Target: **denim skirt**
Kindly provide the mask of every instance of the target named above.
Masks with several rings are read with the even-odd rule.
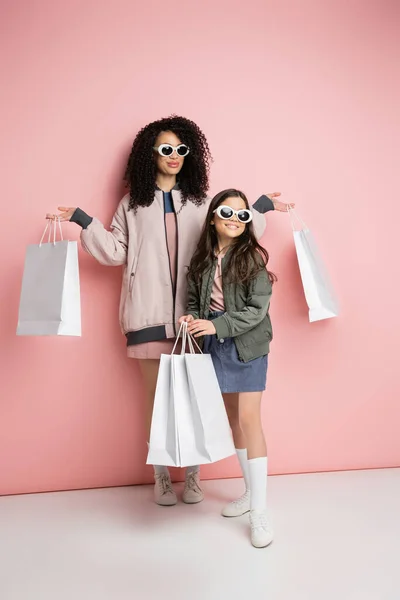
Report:
[[[240,361],[233,337],[218,340],[216,335],[204,337],[203,352],[211,355],[214,366],[220,387],[222,393],[257,392],[264,391],[266,387],[266,381],[268,365],[268,355],[253,360],[246,363]],[[209,318],[211,321],[225,313],[223,312],[211,312]]]

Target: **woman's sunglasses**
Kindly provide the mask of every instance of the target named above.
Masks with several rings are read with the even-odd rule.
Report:
[[[222,220],[230,220],[235,214],[238,220],[238,221],[245,224],[251,222],[253,218],[252,212],[248,209],[244,209],[237,211],[228,206],[220,205],[217,209],[212,212],[216,213]]]
[[[157,147],[152,148],[162,156],[165,157],[171,156],[175,151],[179,157],[183,157],[187,156],[190,150],[188,146],[184,144],[181,144],[175,147],[169,144],[162,144]]]

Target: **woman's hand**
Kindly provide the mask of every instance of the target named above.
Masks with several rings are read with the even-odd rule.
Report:
[[[179,321],[178,322],[180,326],[183,322],[190,323],[194,320],[194,317],[191,315],[188,315],[180,317]]]
[[[270,193],[266,195],[271,199],[272,203],[273,202],[275,210],[281,212],[288,212],[289,209],[294,209],[296,204],[292,203],[287,203],[277,200],[281,195],[281,193],[279,192],[273,192],[275,193]]]
[[[189,333],[195,337],[195,338],[208,335],[212,335],[216,334],[216,330],[214,325],[212,321],[206,320],[196,319],[198,320],[192,320],[188,327]]]
[[[76,209],[77,208],[71,207],[58,207],[59,212],[60,211],[59,215],[52,214],[48,214],[46,215],[46,219],[52,220],[56,220],[57,219],[61,221],[70,221],[70,220]]]

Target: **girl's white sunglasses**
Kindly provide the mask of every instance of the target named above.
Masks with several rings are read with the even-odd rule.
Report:
[[[225,220],[230,220],[235,214],[238,221],[245,224],[251,222],[253,218],[252,212],[248,209],[244,209],[237,211],[228,206],[224,205],[220,205],[217,209],[212,212],[215,213],[222,219]]]
[[[183,157],[187,156],[190,150],[188,146],[184,144],[181,144],[175,147],[169,144],[162,144],[157,147],[152,148],[162,156],[165,157],[171,156],[175,151],[179,157]]]

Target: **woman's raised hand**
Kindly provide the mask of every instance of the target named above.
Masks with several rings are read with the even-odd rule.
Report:
[[[46,219],[51,220],[55,220],[57,219],[61,221],[70,221],[70,220],[76,209],[75,207],[57,207],[60,212],[58,215],[49,213],[46,215]]]
[[[283,202],[277,199],[281,196],[281,192],[275,192],[273,193],[268,193],[266,196],[270,198],[274,205],[275,210],[281,212],[288,212],[289,208],[293,209],[295,208],[295,204],[293,203],[289,203]]]

